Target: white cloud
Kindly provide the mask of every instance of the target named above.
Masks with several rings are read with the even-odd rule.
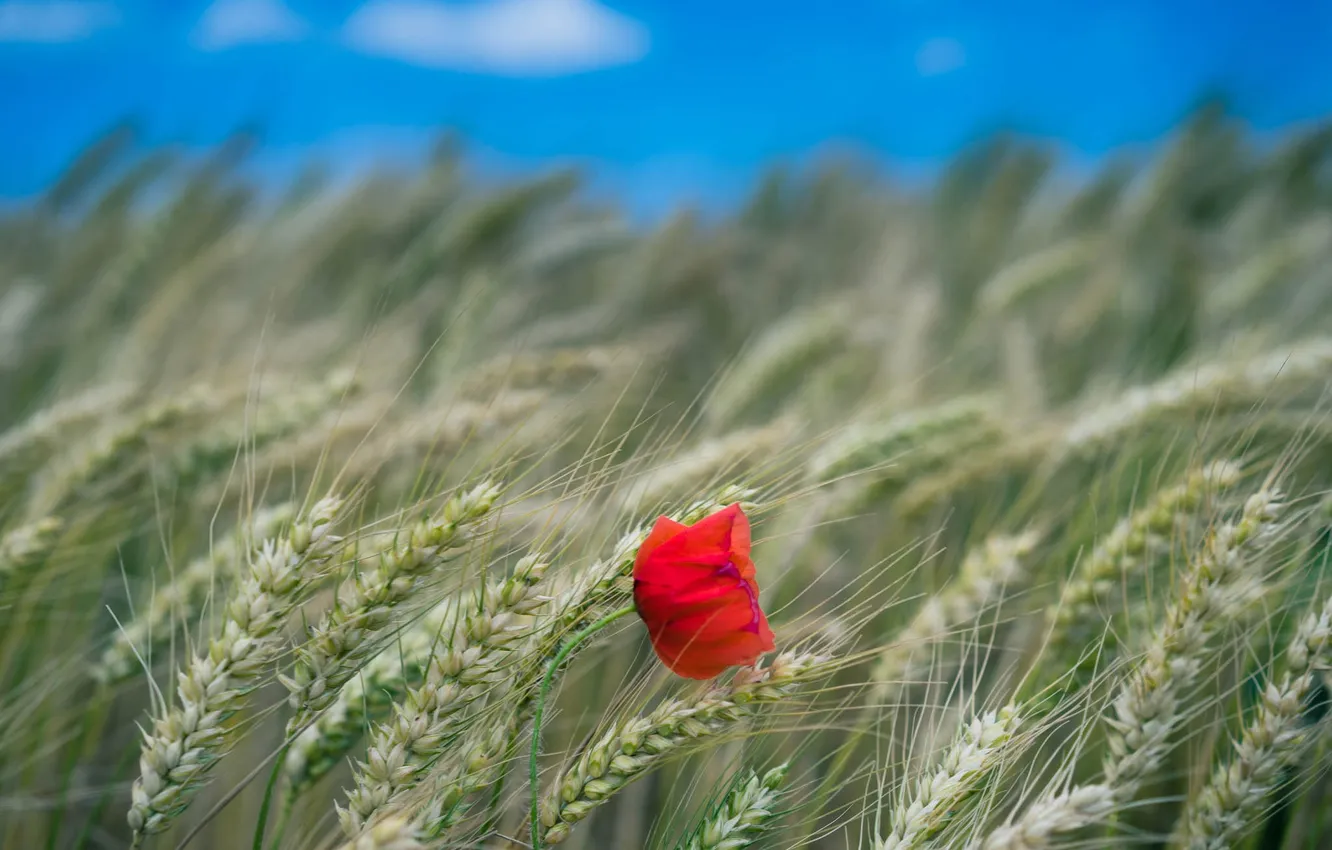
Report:
[[[86,39],[98,31],[116,24],[120,18],[116,8],[109,3],[83,0],[50,0],[44,3],[33,0],[10,0],[10,2],[0,2],[0,42],[63,43]]]
[[[944,37],[928,39],[916,53],[915,62],[918,73],[923,76],[934,76],[957,70],[966,64],[966,51],[962,44],[955,39]]]
[[[279,0],[216,0],[205,12],[191,38],[195,45],[206,50],[219,50],[245,44],[287,42],[301,39],[309,31],[306,23]]]
[[[591,0],[496,0],[460,5],[430,0],[372,0],[360,8],[345,24],[344,35],[348,45],[362,52],[386,56],[428,67],[508,75],[549,75],[575,72],[634,62],[647,53],[649,36],[642,25]]]

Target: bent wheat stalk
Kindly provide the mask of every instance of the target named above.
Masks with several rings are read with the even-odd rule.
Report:
[[[461,713],[510,674],[508,651],[530,633],[531,625],[519,623],[523,616],[537,611],[550,600],[536,590],[549,566],[538,557],[530,556],[518,564],[512,577],[497,585],[487,587],[476,610],[464,617],[452,635],[440,637],[439,646],[429,662],[422,685],[409,691],[395,709],[394,718],[374,729],[366,761],[358,765],[346,807],[338,806],[338,816],[348,837],[358,836],[377,814],[419,783],[429,765],[462,732]]]
[[[440,641],[455,631],[463,613],[461,599],[451,598],[437,606],[385,647],[339,690],[335,701],[320,714],[314,723],[305,728],[290,745],[283,770],[293,799],[314,784],[354,747],[368,729],[387,718],[395,703],[411,688],[421,684],[426,668]]]
[[[1312,731],[1305,720],[1306,703],[1315,686],[1317,674],[1332,668],[1332,598],[1320,610],[1305,616],[1285,654],[1282,674],[1267,681],[1256,714],[1234,746],[1233,758],[1215,770],[1206,786],[1189,805],[1182,818],[1184,842],[1188,850],[1224,850],[1233,846],[1279,786],[1284,769],[1298,763]]]
[[[1241,478],[1238,464],[1222,460],[1188,474],[1183,482],[1155,493],[1142,508],[1123,519],[1097,544],[1062,591],[1058,605],[1048,611],[1047,618],[1050,645],[1056,660],[1075,654],[1081,660],[1073,669],[1081,675],[1086,664],[1097,660],[1104,637],[1101,600],[1123,581],[1142,578],[1154,557],[1170,545],[1170,535],[1185,523],[1206,497],[1234,486]],[[1050,671],[1039,676],[1035,687],[1049,683],[1053,674],[1063,675],[1062,664],[1043,664],[1042,668]]]
[[[380,555],[374,568],[356,575],[346,584],[340,602],[312,631],[308,643],[299,649],[293,673],[280,679],[291,692],[289,700],[294,712],[287,726],[288,735],[294,734],[336,699],[337,693],[376,650],[375,637],[389,622],[394,608],[413,594],[425,577],[446,561],[451,553],[472,541],[471,528],[489,514],[501,491],[497,484],[488,481],[450,497],[437,517],[421,520],[405,531],[404,540]]]
[[[1020,723],[1018,711],[1011,706],[999,712],[988,712],[975,718],[962,729],[957,738],[929,774],[917,781],[914,794],[899,801],[890,815],[888,834],[875,845],[875,850],[910,850],[927,846],[930,839],[945,827],[953,815],[993,766]]]
[[[728,793],[724,801],[700,826],[697,832],[683,850],[742,850],[758,840],[768,823],[775,815],[774,809],[789,768],[789,764],[782,764],[761,776],[751,772],[745,781]]]
[[[224,752],[235,729],[227,721],[247,705],[250,693],[283,649],[281,629],[333,556],[338,539],[329,533],[343,503],[339,497],[329,497],[317,503],[293,525],[286,537],[264,541],[258,548],[244,578],[226,608],[226,620],[204,654],[197,656],[179,676],[179,707],[163,707],[150,732],[144,733],[139,776],[132,787],[132,804],[127,815],[135,847],[140,846],[145,836],[164,831],[186,806]]]
[[[171,637],[173,617],[189,622],[215,583],[227,587],[240,572],[241,562],[248,553],[251,541],[265,539],[276,535],[284,525],[292,520],[294,509],[289,503],[259,511],[244,529],[232,533],[208,554],[192,561],[169,584],[157,589],[138,609],[140,613],[114,634],[111,644],[92,668],[90,675],[102,684],[111,684],[125,679],[139,669],[139,658],[151,661],[155,649],[165,645]]]
[[[791,695],[798,684],[828,669],[828,659],[812,654],[781,653],[766,668],[759,666],[741,669],[729,683],[715,685],[697,697],[667,700],[647,715],[630,719],[605,732],[558,777],[540,807],[539,821],[534,826],[534,850],[566,840],[573,826],[587,817],[619,790],[685,747],[720,735],[751,714],[762,704],[782,701]]]
[[[1113,716],[1104,718],[1109,730],[1102,782],[1079,786],[1035,802],[1024,814],[990,834],[983,842],[983,850],[1035,850],[1049,846],[1055,836],[1098,822],[1120,805],[1133,800],[1142,784],[1159,768],[1169,751],[1171,736],[1183,718],[1179,703],[1200,673],[1211,637],[1244,605],[1262,584],[1246,574],[1250,562],[1277,530],[1282,506],[1275,490],[1262,490],[1249,497],[1239,518],[1214,530],[1193,562],[1143,658],[1121,686],[1113,703]]]

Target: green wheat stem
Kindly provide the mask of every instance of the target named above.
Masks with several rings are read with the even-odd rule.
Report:
[[[542,721],[546,702],[556,672],[572,652],[588,638],[618,620],[637,611],[632,604],[604,616],[567,640],[547,666],[535,704],[529,770],[531,800],[530,809],[531,850],[541,850],[539,766]]]
[[[521,734],[517,732],[511,735],[499,768],[499,774],[491,789],[491,793],[487,807],[487,816],[481,831],[481,835],[489,835],[497,828],[499,821],[503,814],[503,792],[510,773],[510,765],[521,739]]]
[[[290,789],[282,796],[282,802],[274,832],[272,847],[276,850],[280,850],[288,826],[300,795]]]
[[[264,850],[264,837],[269,812],[274,793],[291,743],[289,739],[279,750],[275,759],[265,790],[257,820],[255,832],[252,844],[253,850]]]

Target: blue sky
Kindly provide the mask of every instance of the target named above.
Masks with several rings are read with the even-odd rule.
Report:
[[[1110,149],[1157,140],[1205,91],[1222,90],[1259,129],[1277,129],[1332,112],[1332,3],[1309,0],[1008,0],[824,0],[373,0],[366,2],[279,0],[0,0],[0,197],[19,198],[39,191],[82,144],[119,118],[137,116],[148,140],[208,146],[242,124],[261,124],[264,142],[258,168],[287,175],[312,150],[349,169],[374,159],[415,156],[439,127],[455,127],[496,167],[525,168],[563,159],[594,163],[609,181],[646,204],[682,196],[734,194],[772,158],[802,158],[830,144],[853,144],[910,167],[929,167],[989,129],[1010,128],[1062,142],[1074,157],[1094,158]]]

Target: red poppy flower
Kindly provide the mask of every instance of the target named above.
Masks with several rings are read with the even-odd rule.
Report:
[[[654,650],[662,662],[676,674],[693,679],[709,679],[731,666],[753,664],[761,653],[774,649],[773,634],[759,605],[754,565],[750,558],[751,537],[748,520],[739,504],[733,504],[688,527],[662,515],[637,553],[633,570],[635,608],[647,626]]]

